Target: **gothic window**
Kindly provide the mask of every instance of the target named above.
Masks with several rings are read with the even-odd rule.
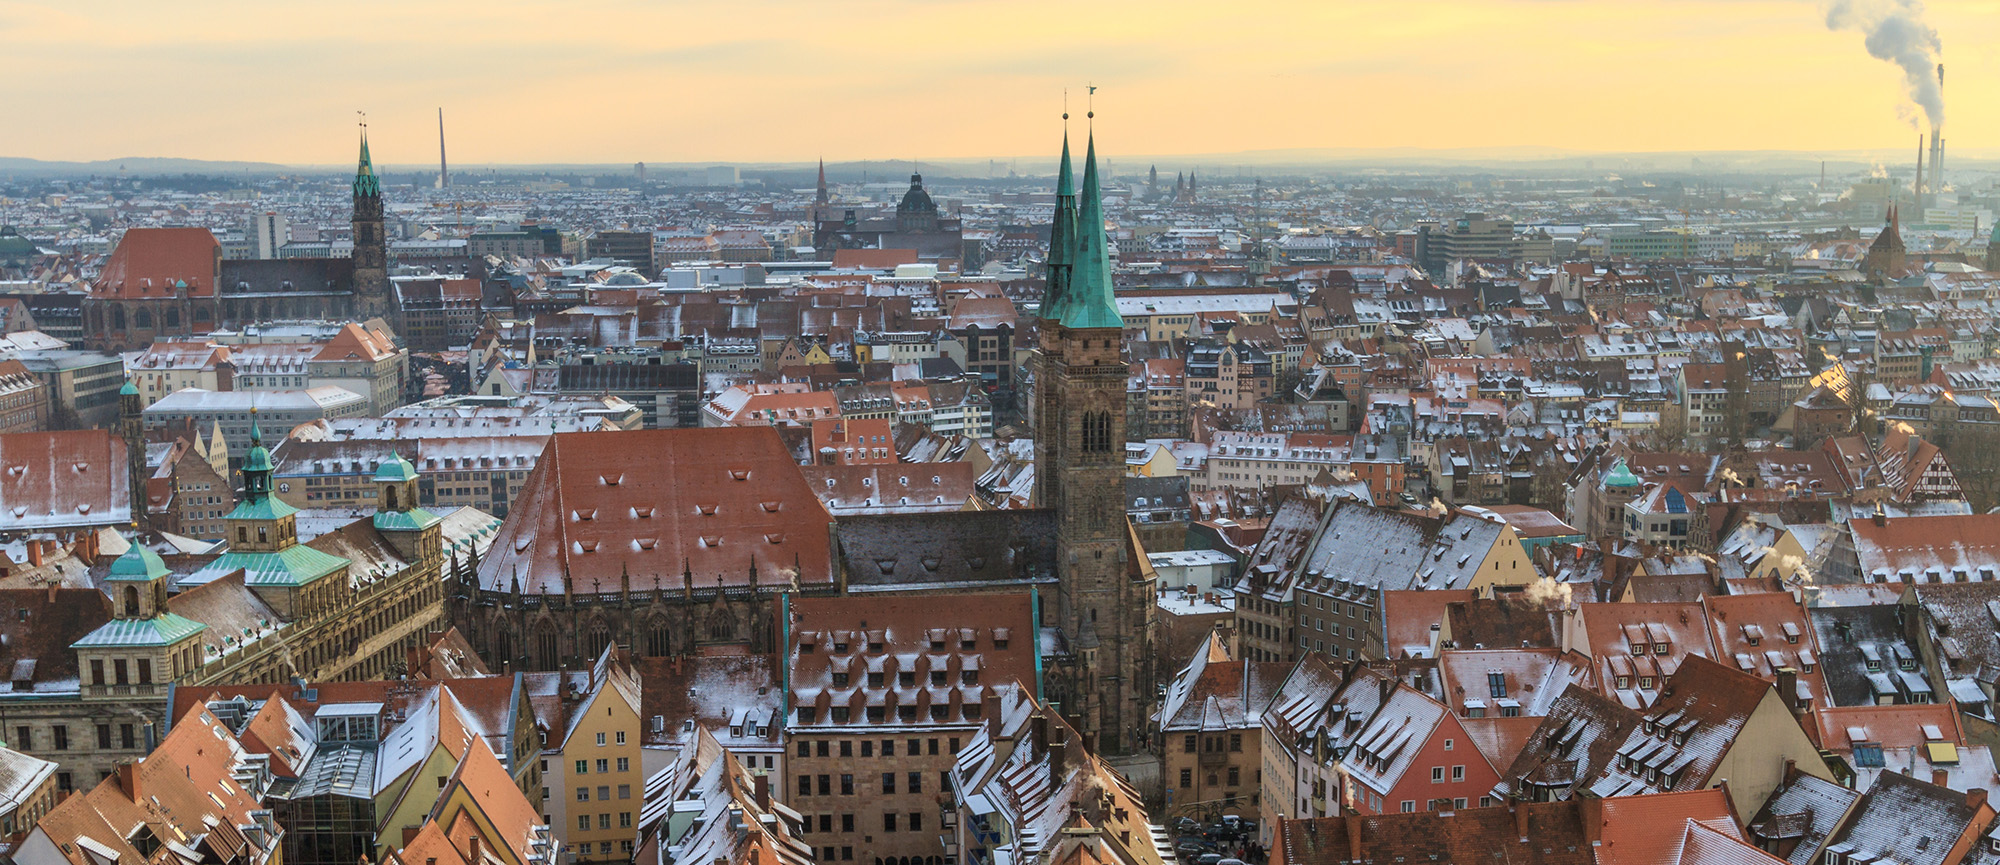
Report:
[[[601,619],[593,621],[588,632],[588,644],[590,656],[593,660],[600,656],[610,643],[611,638],[609,626]]]
[[[1094,412],[1085,414],[1082,424],[1082,448],[1084,452],[1099,453],[1111,451],[1111,424],[1109,414],[1101,412]]]
[[[502,665],[507,664],[513,660],[511,651],[511,647],[505,622],[499,622],[492,628],[493,634],[491,657],[494,669],[502,669]]]
[[[127,323],[125,308],[121,306],[117,306],[112,308],[113,329],[118,330],[126,329]]]
[[[731,640],[735,638],[735,623],[733,615],[727,609],[717,609],[709,616],[708,625],[708,635],[711,640]]]
[[[647,655],[654,657],[663,657],[671,654],[671,635],[667,620],[663,617],[654,617],[648,628]]]
[[[537,668],[543,670],[556,670],[558,659],[556,627],[549,621],[544,619],[537,625],[535,634],[536,664]]]
[[[181,317],[178,309],[171,308],[166,311],[164,318],[166,327],[171,329],[180,327],[181,323]]]
[[[135,319],[137,329],[152,329],[154,322],[153,316],[150,310],[142,307],[136,314]]]

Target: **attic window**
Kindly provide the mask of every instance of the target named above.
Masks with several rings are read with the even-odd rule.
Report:
[[[575,519],[579,521],[594,521],[595,509],[579,509],[573,512]]]
[[[695,506],[698,513],[703,516],[714,516],[719,508],[719,504],[715,503],[704,504],[698,503]]]
[[[785,537],[783,533],[768,533],[763,536],[767,542],[771,544],[781,544]]]
[[[701,536],[699,540],[702,547],[709,548],[718,547],[722,545],[722,536]]]
[[[594,540],[582,540],[577,542],[578,551],[584,553],[591,553],[596,551],[598,547],[598,541]]]
[[[654,508],[650,506],[645,506],[641,507],[634,507],[633,512],[635,517],[645,519],[649,519],[653,517],[654,513]]]
[[[782,507],[782,502],[778,501],[765,501],[760,503],[761,508],[768,513],[778,513]],[[833,478],[828,478],[830,483]]]
[[[657,538],[639,538],[636,542],[640,550],[650,550],[654,549],[657,543]]]
[[[734,468],[728,470],[729,474],[733,480],[740,481],[747,481],[750,476],[750,470],[743,468]]]
[[[603,475],[599,477],[603,484],[609,486],[618,486],[622,480],[622,472],[621,474]]]

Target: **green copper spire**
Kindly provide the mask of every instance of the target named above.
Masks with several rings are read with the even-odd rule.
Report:
[[[1082,189],[1078,208],[1076,254],[1061,317],[1062,323],[1072,329],[1095,328],[1123,328],[1123,322],[1116,306],[1108,250],[1093,133],[1088,144]]]
[[[1040,314],[1044,320],[1060,320],[1062,308],[1066,300],[1074,261],[1074,251],[1077,214],[1069,143],[1065,132],[1056,191],[1057,201],[1052,223],[1049,253],[1047,260],[1048,272]]]
[[[373,170],[365,129],[361,138],[357,171],[353,185],[353,194],[357,197],[378,197],[380,193],[379,180]]]

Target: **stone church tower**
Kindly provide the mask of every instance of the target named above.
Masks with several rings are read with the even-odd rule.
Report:
[[[1122,356],[1123,322],[1115,304],[1093,136],[1087,153],[1080,199],[1073,190],[1067,140],[1058,181],[1058,205],[1052,232],[1047,291],[1043,301],[1036,393],[1037,504],[1057,512],[1057,610],[1043,620],[1059,626],[1068,640],[1066,661],[1057,665],[1051,690],[1065,713],[1081,715],[1083,731],[1097,734],[1100,750],[1115,755],[1141,749],[1153,687],[1154,583],[1126,522],[1123,501],[1126,364]]]
[[[352,209],[354,317],[362,321],[379,317],[388,320],[393,313],[388,276],[387,242],[384,227],[384,211],[379,178],[374,171],[364,128],[361,140],[357,171],[352,187]]]

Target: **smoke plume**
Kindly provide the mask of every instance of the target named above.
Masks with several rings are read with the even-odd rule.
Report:
[[[1921,0],[1832,0],[1826,4],[1826,22],[1829,29],[1855,31],[1864,35],[1864,46],[1871,56],[1894,64],[1902,70],[1910,100],[1921,109],[1932,127],[1941,126],[1945,117],[1941,83],[1933,74],[1941,52],[1941,41],[1936,30],[1923,20],[1924,8]]]
[[[1525,599],[1537,604],[1547,606],[1552,600],[1559,606],[1566,607],[1571,603],[1573,590],[1569,583],[1558,581],[1552,578],[1544,577],[1529,585],[1524,594]]]

